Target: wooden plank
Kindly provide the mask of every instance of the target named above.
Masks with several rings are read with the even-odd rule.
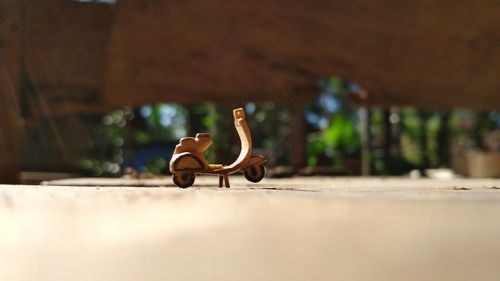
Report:
[[[91,280],[124,281],[197,280],[240,281],[301,281],[305,280],[324,281],[338,280],[371,281],[473,280],[500,281],[500,226],[498,222],[500,211],[500,190],[500,180],[414,180],[398,178],[310,178],[266,179],[260,184],[251,185],[243,178],[232,180],[233,186],[229,189],[216,187],[217,177],[207,177],[202,188],[189,189],[146,187],[0,186],[0,280],[19,281],[30,280],[45,281],[60,280],[83,281]]]

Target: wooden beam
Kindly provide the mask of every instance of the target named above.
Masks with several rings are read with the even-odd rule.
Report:
[[[19,96],[21,71],[20,65],[20,49],[21,45],[19,40],[21,1],[11,0],[3,0],[0,4],[0,102],[2,114],[0,118],[0,183],[16,183],[18,180],[18,175],[20,164],[21,134],[20,109],[18,101]]]

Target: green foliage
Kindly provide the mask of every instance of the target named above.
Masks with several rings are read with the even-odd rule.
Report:
[[[337,113],[332,117],[330,125],[326,128],[317,133],[312,133],[309,135],[308,154],[308,165],[313,166],[317,165],[320,157],[323,155],[331,159],[332,164],[337,165],[341,163],[341,157],[347,153],[356,153],[360,145],[360,141],[359,134],[355,128],[355,125],[351,117],[343,113]]]
[[[220,162],[218,155],[227,154],[230,146],[229,142],[230,134],[234,130],[233,126],[229,126],[232,124],[218,108],[214,103],[206,103],[203,110],[206,114],[202,122],[205,127],[210,134],[213,140],[213,145],[205,152],[205,156],[208,161],[212,163]]]
[[[209,132],[215,143],[207,152],[207,159],[213,163],[225,161],[237,152],[236,135],[230,108],[218,106],[211,102],[187,107],[171,104],[147,105],[138,109],[125,108],[113,111],[103,117],[98,136],[105,136],[94,141],[106,145],[95,149],[100,149],[101,157],[87,157],[78,161],[78,166],[96,175],[118,175],[126,154],[137,145],[144,145],[157,142],[176,142],[179,138],[199,132]],[[399,136],[393,141],[399,141],[396,155],[384,155],[382,147],[384,140],[384,114],[382,110],[371,109],[372,163],[378,174],[393,174],[397,170],[409,169],[423,165],[425,155],[432,167],[440,164],[438,140],[440,129],[444,126],[449,126],[454,146],[459,146],[463,149],[499,149],[500,145],[500,113],[485,113],[462,110],[451,111],[448,123],[443,124],[439,112],[422,111],[411,108],[391,109],[397,118],[391,121]],[[349,85],[338,77],[323,81],[320,88],[322,93],[318,101],[306,109],[304,117],[308,120],[307,149],[308,165],[338,165],[348,157],[358,157],[360,152],[360,135],[357,129],[357,110],[344,100],[344,95]],[[246,104],[247,118],[253,137],[253,147],[267,149],[276,161],[273,165],[286,165],[290,163],[290,153],[294,153],[289,140],[293,118],[290,107],[269,102],[256,104],[252,103]],[[147,164],[147,172],[159,173],[165,170],[168,164],[165,159],[158,158]],[[426,146],[421,146],[424,133],[426,137]]]
[[[352,117],[340,112],[334,115],[331,121],[330,126],[325,129],[323,133],[326,145],[334,149],[345,149],[351,152],[359,148],[359,135],[355,129],[355,126]]]
[[[401,145],[402,157],[410,163],[416,166],[421,166],[423,162],[423,157],[424,153],[429,153],[426,151],[421,151],[419,143],[421,139],[422,135],[422,130],[421,128],[424,124],[422,119],[419,115],[417,110],[412,108],[405,108],[400,110],[401,122]]]
[[[162,158],[159,158],[149,162],[147,165],[147,171],[154,174],[160,174],[167,169],[167,162],[166,160]]]
[[[291,149],[289,140],[290,134],[291,112],[289,107],[285,106],[279,106],[272,102],[265,102],[267,103],[253,104],[254,103],[247,104],[247,118],[251,132],[252,131],[254,147],[267,149],[273,153],[276,162],[275,164],[281,165],[288,164],[290,160],[289,152]]]
[[[173,104],[158,104],[154,105],[146,105],[134,111],[132,108],[127,107],[113,111],[103,117],[100,129],[104,138],[100,141],[106,145],[101,157],[97,158],[87,157],[89,158],[80,159],[78,165],[83,169],[88,171],[94,175],[100,176],[102,175],[111,176],[120,174],[121,170],[120,165],[123,163],[126,151],[131,152],[131,146],[136,145],[141,145],[156,142],[164,143],[176,141],[181,137],[185,136],[186,132],[186,125],[187,111],[181,106]],[[166,168],[166,163],[165,159],[159,158],[149,162],[146,168],[148,172],[159,173]]]
[[[356,111],[350,104],[345,101],[344,94],[348,89],[348,83],[337,77],[333,77],[327,80],[321,82],[322,93],[318,103],[312,105],[306,112],[306,116],[310,117],[310,124],[314,127],[318,128],[316,132],[309,133],[308,138],[308,146],[307,150],[308,156],[308,165],[315,166],[326,160],[333,165],[337,165],[341,164],[343,158],[349,155],[359,153],[360,145],[360,137],[356,127],[357,126]]]
[[[450,127],[452,131],[453,149],[457,152],[471,150],[492,151],[496,151],[500,141],[496,136],[499,135],[500,125],[500,112],[476,112],[468,110],[456,110],[452,112],[450,120]]]
[[[174,141],[177,139],[186,135],[186,126],[187,112],[185,108],[179,105],[173,104],[157,104],[153,105],[145,105],[140,109],[140,113],[144,119],[144,125],[139,128],[132,128],[128,127],[127,129],[133,133],[134,139],[135,142],[141,144],[149,143],[155,141],[161,142],[170,141]]]

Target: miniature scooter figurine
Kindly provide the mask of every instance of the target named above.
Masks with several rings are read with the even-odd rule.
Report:
[[[169,164],[169,168],[173,175],[173,180],[176,185],[181,188],[186,188],[192,186],[195,180],[196,174],[214,174],[219,176],[219,187],[225,185],[226,189],[230,187],[228,175],[239,172],[243,172],[246,179],[252,182],[258,182],[262,180],[265,174],[264,164],[269,160],[263,156],[252,156],[252,141],[250,131],[245,116],[243,108],[233,109],[234,123],[241,142],[241,150],[239,155],[235,162],[227,166],[219,164],[209,164],[204,156],[204,152],[212,144],[212,140],[209,134],[201,133],[197,134],[195,138],[191,137],[182,138],[176,147]]]

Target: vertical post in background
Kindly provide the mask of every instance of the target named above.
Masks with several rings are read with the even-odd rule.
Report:
[[[421,167],[420,169],[422,174],[425,174],[425,169],[428,169],[430,165],[430,161],[428,153],[428,137],[427,126],[430,114],[425,110],[419,110],[418,113],[421,121],[420,128],[420,139],[419,143],[421,155]]]
[[[0,117],[0,183],[17,183],[20,165],[21,149],[21,122],[19,100],[21,85],[21,15],[21,0],[2,0],[0,3],[0,104],[2,113]]]
[[[392,124],[390,120],[391,115],[391,111],[389,108],[385,108],[384,110],[383,108],[383,133],[384,139],[383,146],[384,160],[386,168],[388,171],[390,169],[389,165],[392,152],[392,142],[393,138],[392,131]]]
[[[300,169],[305,167],[307,163],[306,154],[306,130],[305,125],[304,110],[303,105],[295,103],[292,106],[292,113],[291,136],[291,155],[290,159],[295,175],[300,171]]]
[[[361,156],[362,160],[361,165],[362,165],[361,170],[363,176],[367,176],[371,175],[371,143],[370,120],[370,110],[366,107],[361,107],[359,110],[360,129],[361,143]]]
[[[449,123],[450,111],[444,111],[441,115],[441,124],[440,128],[438,132],[438,147],[439,163],[441,167],[450,167],[450,142]]]

